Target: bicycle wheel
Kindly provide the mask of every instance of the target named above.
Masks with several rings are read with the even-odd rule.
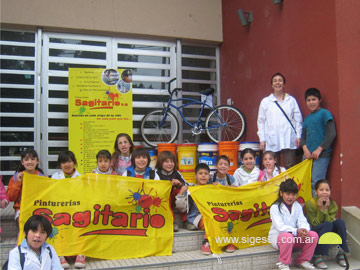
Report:
[[[155,110],[145,115],[141,122],[140,132],[144,140],[149,146],[156,147],[158,143],[170,143],[174,142],[178,135],[179,129],[179,124],[177,119],[174,114],[168,111],[166,115],[166,118],[162,126],[161,123],[164,117],[164,110]]]
[[[211,140],[215,142],[224,141],[236,141],[242,137],[245,131],[245,119],[241,112],[237,108],[230,106],[226,105],[222,105],[217,107],[207,116],[205,124],[207,134]]]

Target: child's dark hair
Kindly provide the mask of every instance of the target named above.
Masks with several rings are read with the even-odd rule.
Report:
[[[30,230],[33,231],[37,231],[39,224],[46,232],[48,238],[52,233],[52,226],[48,219],[43,216],[39,215],[33,215],[27,220],[24,226],[25,238],[27,238],[28,233]]]
[[[204,163],[201,163],[197,164],[197,165],[195,169],[195,173],[196,173],[200,170],[202,169],[207,170],[210,174],[210,169],[208,165]]]
[[[314,96],[318,98],[320,101],[321,99],[321,95],[320,90],[319,90],[316,88],[310,88],[306,90],[304,95],[305,99],[306,102],[306,99],[310,96]]]
[[[59,167],[62,163],[70,162],[68,161],[73,161],[75,166],[76,164],[77,166],[77,161],[73,152],[69,150],[65,150],[61,152],[60,153],[58,157],[58,163]]]
[[[137,148],[133,151],[131,159],[131,164],[135,169],[135,158],[140,157],[146,157],[147,159],[147,164],[146,166],[148,167],[150,163],[150,155],[147,149],[143,147],[139,147],[141,148]]]
[[[244,148],[246,149],[242,150],[240,155],[241,157],[241,159],[243,159],[245,154],[250,153],[254,158],[256,157],[256,153],[253,149],[249,148]]]
[[[324,179],[320,179],[322,180],[318,180],[315,185],[315,190],[316,190],[319,188],[320,184],[324,184],[322,183],[327,184],[328,184],[330,190],[331,190],[331,186],[328,180]]]
[[[118,147],[118,139],[122,137],[124,137],[129,141],[130,145],[130,150],[129,148],[130,153],[132,153],[134,149],[134,145],[132,140],[130,136],[126,133],[119,133],[116,138],[115,140],[114,147],[114,154],[113,152],[111,160],[112,158],[114,168],[113,168],[115,171],[118,165],[118,160],[121,153]]]
[[[168,159],[169,159],[174,162],[175,166],[174,165],[174,170],[178,169],[177,168],[177,163],[176,156],[170,151],[162,151],[159,155],[157,159],[157,161],[156,166],[155,166],[157,170],[161,170],[162,168],[163,163]]]
[[[111,160],[111,153],[107,150],[101,150],[97,153],[96,158],[98,161],[99,159],[100,158],[104,158],[110,160]]]
[[[283,193],[292,193],[297,194],[298,192],[298,188],[296,182],[292,179],[288,178],[280,184],[279,192],[278,195],[278,199],[272,204],[278,204],[279,211],[281,211],[280,209],[280,205],[283,201],[283,199],[281,195],[280,196],[280,192]]]
[[[229,166],[230,164],[230,160],[226,155],[222,155],[218,157],[216,162],[216,166],[218,164],[220,160],[224,160],[228,162]]]
[[[281,76],[283,78],[283,82],[285,85],[286,81],[285,76],[279,72],[278,72],[274,74],[273,74],[271,78],[271,86],[273,82],[273,78],[277,76]]]
[[[26,150],[21,153],[21,161],[27,157],[34,158],[36,158],[39,162],[39,158],[37,153],[34,149],[30,148],[27,148]],[[19,168],[18,166],[17,172],[20,172],[25,171],[25,167],[20,163]],[[43,174],[44,174],[42,170],[38,166],[38,164],[35,169],[36,170],[37,170]]]
[[[262,156],[262,162],[263,164],[264,159],[266,155],[270,155],[275,161],[275,166],[278,170],[280,174],[281,173],[281,169],[277,162],[277,158],[274,152],[272,151],[265,151]],[[261,165],[264,167],[264,165],[262,164]]]

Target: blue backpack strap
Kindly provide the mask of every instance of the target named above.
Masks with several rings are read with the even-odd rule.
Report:
[[[150,170],[149,173],[149,177],[150,179],[154,179],[155,177],[155,171],[154,170]]]
[[[21,269],[24,269],[25,259],[25,253],[22,253],[21,250],[20,244],[18,247],[19,252],[20,260]],[[52,259],[52,252],[49,246],[46,248],[48,249],[50,258]]]
[[[226,174],[226,180],[229,186],[231,186],[231,183],[230,178],[228,174]]]
[[[20,260],[21,269],[24,269],[25,259],[25,253],[23,253],[21,252],[21,248],[19,244],[18,248],[19,252]]]
[[[49,252],[50,259],[52,259],[52,252],[49,246],[47,248]]]

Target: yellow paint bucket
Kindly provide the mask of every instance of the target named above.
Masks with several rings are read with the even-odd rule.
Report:
[[[178,144],[177,147],[178,161],[179,165],[179,169],[180,171],[189,170],[195,170],[195,168],[197,164],[197,160],[196,156],[197,146],[196,144]]]

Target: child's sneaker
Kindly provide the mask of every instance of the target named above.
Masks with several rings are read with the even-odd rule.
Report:
[[[338,254],[337,254],[335,259],[338,264],[343,267],[346,267],[347,265],[345,260],[345,256],[344,252],[340,251],[339,250]]]
[[[313,263],[316,268],[321,269],[327,269],[328,267],[325,263],[323,259],[322,255],[314,255],[313,258]]]
[[[64,256],[59,256],[60,263],[63,268],[66,269],[70,268],[70,266],[68,262],[66,260]]]
[[[203,245],[201,249],[202,254],[206,255],[210,255],[211,253],[211,251],[210,246],[208,241],[206,241]]]
[[[277,266],[279,270],[290,270],[289,265],[283,264],[282,262],[278,262],[277,264],[276,262],[276,266]]]
[[[225,250],[225,252],[232,253],[236,250],[235,246],[231,244],[227,246]]]
[[[315,269],[315,267],[308,261],[306,261],[302,263],[297,266],[304,269]]]
[[[187,231],[188,230],[192,231],[197,230],[198,230],[196,226],[191,223],[187,221],[184,223],[184,226]]]
[[[85,256],[83,255],[78,255],[76,256],[76,260],[74,266],[74,267],[79,268],[85,268]]]
[[[175,220],[173,223],[173,230],[174,232],[178,232],[179,231],[179,227],[177,223],[176,222]]]

